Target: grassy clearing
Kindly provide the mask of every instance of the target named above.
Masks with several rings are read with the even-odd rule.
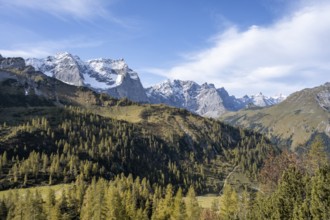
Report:
[[[219,207],[219,203],[221,199],[222,198],[218,195],[214,194],[209,194],[202,196],[198,196],[197,199],[200,206],[201,207],[205,209],[211,209],[214,205],[215,203],[217,207]]]
[[[25,194],[27,190],[30,190],[32,192],[36,190],[38,190],[44,199],[46,197],[48,189],[50,189],[54,190],[57,200],[61,195],[63,191],[69,189],[69,187],[72,185],[68,184],[58,184],[60,185],[46,186],[41,186],[28,188],[14,189],[7,190],[3,191],[0,191],[0,198],[2,199],[8,197],[9,193],[18,191],[19,196],[20,195],[24,195]]]
[[[144,108],[143,106],[136,105],[132,105],[130,106],[119,106],[121,107],[114,106],[116,107],[103,108],[101,107],[97,109],[97,113],[103,116],[104,117],[108,117],[113,118],[119,120],[124,120],[132,123],[136,123],[141,122],[142,118],[140,116]]]
[[[228,184],[232,186],[239,195],[245,188],[245,187],[250,191],[254,191],[258,189],[258,184],[257,182],[252,180],[244,173],[242,171],[240,167],[237,167],[234,171],[229,174],[226,179],[226,184]],[[223,192],[219,192],[219,194],[208,194],[196,197],[201,207],[206,209],[210,209],[212,208],[215,204],[217,208],[219,208],[221,204],[222,195],[220,194]]]

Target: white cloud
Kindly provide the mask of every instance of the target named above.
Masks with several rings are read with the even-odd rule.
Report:
[[[207,82],[213,83],[220,87],[223,86],[235,95],[242,95],[246,93],[255,93],[261,91],[267,94],[271,95],[278,92],[289,93],[302,88],[321,84],[329,80],[330,67],[329,63],[330,53],[329,41],[330,37],[330,4],[325,1],[315,1],[317,4],[301,7],[296,11],[267,27],[256,26],[252,26],[247,30],[241,31],[233,25],[215,37],[213,46],[204,50],[196,52],[193,56],[181,63],[166,71],[156,71],[162,75],[171,78],[186,80],[194,80],[200,83]]]
[[[49,55],[48,51],[35,49],[21,50],[10,50],[0,49],[0,54],[5,57],[22,57],[26,58],[33,57],[45,57]]]

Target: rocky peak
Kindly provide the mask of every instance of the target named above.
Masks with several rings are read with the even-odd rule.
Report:
[[[192,81],[168,80],[162,83],[146,89],[146,92],[150,102],[153,103],[161,103],[176,107],[185,108],[188,110],[203,116],[212,117],[217,117],[225,111],[223,106],[221,97],[218,94],[213,84],[209,84],[205,83],[200,85]]]
[[[0,60],[0,69],[20,69],[20,70],[25,68],[26,66],[24,59],[19,57],[9,58],[3,58],[1,55]]]

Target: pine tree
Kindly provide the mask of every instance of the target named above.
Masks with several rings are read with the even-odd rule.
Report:
[[[317,170],[329,164],[329,158],[327,153],[325,149],[325,145],[321,138],[321,137],[318,136],[313,142],[309,151],[307,155],[307,158],[306,167],[310,174],[314,174]]]
[[[190,187],[187,194],[186,203],[186,208],[187,218],[193,220],[198,220],[200,216],[200,209],[193,186],[190,186]]]
[[[248,212],[250,208],[250,198],[249,191],[248,193],[246,186],[244,190],[241,194],[241,197],[239,203],[239,211],[238,209],[239,215],[239,219],[245,220],[246,219],[247,219]]]
[[[174,200],[173,209],[171,215],[171,219],[174,220],[182,220],[186,219],[186,213],[185,204],[183,200],[182,191],[182,190],[183,189],[179,188],[175,196]]]
[[[284,173],[281,181],[276,191],[273,195],[274,202],[272,204],[275,210],[275,211],[279,212],[279,217],[282,219],[291,219],[293,216],[293,211],[296,205],[301,205],[304,199],[305,191],[305,187],[303,175],[298,171],[294,168],[290,168]]]
[[[312,178],[311,200],[310,209],[313,219],[330,219],[330,167],[328,166],[317,171],[316,175]]]
[[[170,184],[168,184],[166,188],[165,198],[160,200],[153,214],[152,219],[155,220],[161,220],[170,219],[171,214],[173,207],[173,186]]]
[[[50,188],[48,188],[47,191],[45,199],[45,209],[47,216],[50,216],[52,212],[52,210],[54,207],[56,203],[55,194],[54,190]]]
[[[45,214],[43,208],[43,201],[40,192],[37,190],[35,190],[35,191],[31,198],[30,203],[31,201],[30,207],[32,210],[32,214],[31,219],[37,220],[41,219],[39,220],[45,219]]]
[[[121,202],[121,197],[118,191],[114,186],[110,185],[108,189],[107,198],[106,196],[107,202],[106,202],[108,210],[107,215],[107,219],[112,220],[121,219],[125,219],[126,217],[125,213],[124,208]]]
[[[238,198],[237,194],[233,188],[228,184],[226,184],[224,188],[223,194],[221,200],[220,210],[220,214],[223,219],[236,219],[238,214]]]
[[[0,220],[4,220],[8,218],[7,217],[8,211],[5,203],[2,199],[0,202]]]

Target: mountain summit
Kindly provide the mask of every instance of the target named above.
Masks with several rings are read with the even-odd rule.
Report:
[[[43,59],[30,58],[26,59],[26,64],[32,66],[37,70],[42,72],[48,76],[54,77],[68,84],[79,86],[86,86],[98,92],[104,92],[114,97],[119,98],[125,97],[131,100],[141,102],[148,102],[147,98],[137,73],[130,69],[123,59],[118,60],[106,59],[94,59],[86,61],[82,61],[79,57],[66,52],[58,53],[54,56],[49,56]]]

